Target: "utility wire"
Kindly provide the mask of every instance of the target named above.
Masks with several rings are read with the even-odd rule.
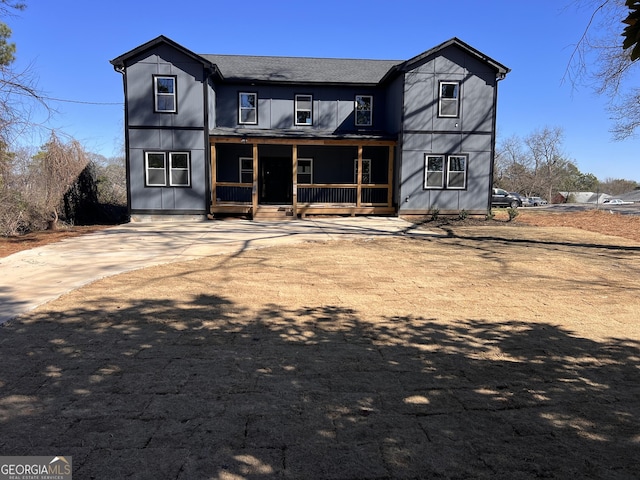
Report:
[[[117,105],[121,106],[125,104],[122,102],[96,102],[84,101],[64,99],[42,96],[38,96],[39,99],[67,103],[83,104],[90,105]]]

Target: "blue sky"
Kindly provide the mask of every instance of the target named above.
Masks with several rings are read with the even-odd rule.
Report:
[[[70,0],[27,0],[27,9],[14,18],[6,19],[13,31],[12,40],[18,45],[16,68],[31,66],[37,77],[39,90],[51,98],[98,104],[51,101],[57,112],[47,125],[75,137],[90,150],[109,157],[120,154],[123,140],[122,77],[111,68],[110,60],[162,34],[197,53],[270,55],[387,59],[405,60],[453,37],[457,37],[510,68],[511,72],[499,87],[498,137],[525,136],[546,126],[564,128],[564,151],[567,157],[574,159],[582,172],[595,174],[599,179],[620,178],[640,181],[640,138],[614,143],[609,132],[611,125],[604,101],[586,88],[576,90],[562,79],[574,45],[582,34],[590,15],[589,10],[576,10],[572,0],[460,0],[453,2],[426,0],[353,0],[306,2],[285,0],[229,2],[192,0],[187,2],[112,0],[105,2]]]

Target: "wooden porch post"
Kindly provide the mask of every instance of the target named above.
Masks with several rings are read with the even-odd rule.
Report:
[[[394,146],[389,146],[388,165],[388,189],[387,206],[390,207],[392,206],[393,192],[393,174],[394,168],[393,164],[394,160]]]
[[[258,148],[258,144],[253,142],[253,176],[252,199],[252,215],[255,216],[258,208]]]
[[[362,173],[363,147],[361,143],[356,147],[358,148],[357,169],[357,192],[356,207],[359,208],[361,207],[362,179]]]
[[[216,167],[217,162],[216,153],[216,148],[215,143],[210,145],[211,155],[210,154],[211,162],[211,206],[215,207],[217,202],[216,186],[217,182]]]
[[[294,217],[297,217],[297,175],[298,153],[297,144],[293,144],[292,147],[292,205]]]

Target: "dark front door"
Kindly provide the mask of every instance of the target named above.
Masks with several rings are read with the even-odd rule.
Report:
[[[292,204],[292,161],[290,158],[276,157],[267,157],[265,158],[260,158],[259,199],[261,204]]]

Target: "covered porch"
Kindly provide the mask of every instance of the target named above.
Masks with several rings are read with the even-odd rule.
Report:
[[[293,217],[315,214],[360,215],[388,215],[396,212],[393,202],[393,181],[395,140],[386,138],[297,138],[241,135],[210,135],[211,161],[211,193],[210,214],[241,214],[255,217],[258,212],[268,209],[278,209]]]

